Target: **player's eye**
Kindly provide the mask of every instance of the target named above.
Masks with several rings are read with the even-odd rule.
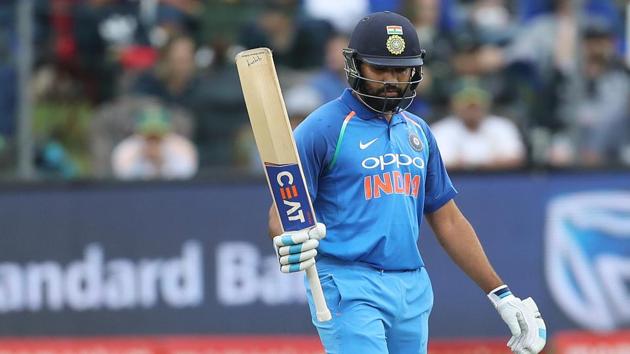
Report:
[[[378,66],[374,66],[372,67],[375,72],[381,73],[388,72],[392,72],[398,74],[405,73],[410,69],[406,67],[394,67]]]
[[[389,70],[389,68],[384,66],[372,66],[372,69],[376,72],[380,73],[385,72]]]

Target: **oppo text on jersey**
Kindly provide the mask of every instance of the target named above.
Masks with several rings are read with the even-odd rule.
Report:
[[[381,155],[377,157],[368,157],[362,161],[362,167],[366,169],[372,169],[379,168],[382,172],[386,166],[393,165],[397,168],[399,168],[402,166],[408,166],[412,165],[418,168],[423,169],[425,168],[425,163],[423,158],[419,157],[412,157],[406,154],[400,154],[386,153],[388,154]]]

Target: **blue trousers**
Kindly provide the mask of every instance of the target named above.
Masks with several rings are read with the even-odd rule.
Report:
[[[428,328],[428,319],[433,303],[433,294],[429,277],[425,268],[409,271],[382,271],[361,263],[345,263],[327,259],[320,259],[317,264],[320,279],[328,307],[332,314],[332,321],[320,322],[316,319],[315,310],[309,285],[305,279],[312,320],[318,332],[327,354],[427,354]]]

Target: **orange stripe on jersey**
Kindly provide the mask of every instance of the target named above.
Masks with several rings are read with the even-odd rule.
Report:
[[[403,112],[401,112],[401,113],[405,119],[418,127],[418,128],[422,129],[421,125],[417,122],[414,120],[410,118]]]
[[[287,199],[284,191],[284,188],[280,188],[280,191],[281,197],[283,200]]]
[[[341,143],[345,134],[348,122],[354,117],[356,113],[352,110],[345,118],[343,122],[337,142],[334,154],[332,159],[328,167],[327,168],[328,170],[332,169],[332,168],[336,162],[339,153],[341,148]]]

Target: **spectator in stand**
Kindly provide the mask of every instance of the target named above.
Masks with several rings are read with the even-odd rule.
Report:
[[[146,72],[138,77],[137,81],[133,84],[131,89],[133,93],[151,96],[158,98],[164,103],[168,105],[175,105],[188,108],[193,107],[198,104],[200,98],[197,94],[201,81],[196,71],[195,56],[196,47],[195,43],[191,37],[182,34],[172,37],[161,49],[158,62],[154,69]]]
[[[12,139],[15,133],[16,127],[17,100],[18,94],[17,72],[16,67],[15,60],[12,53],[11,43],[13,39],[8,30],[3,30],[0,26],[0,80],[3,84],[0,87],[0,139]]]
[[[580,4],[585,16],[589,17],[593,16],[598,17],[603,17],[618,30],[621,30],[621,16],[623,12],[620,5],[626,2],[613,0],[582,0],[573,2],[574,7]],[[525,1],[518,1],[514,3],[520,18],[520,22],[526,22],[535,17],[544,13],[553,11],[555,0],[529,0]]]
[[[510,42],[516,28],[515,23],[511,18],[511,14],[507,6],[506,0],[475,0],[472,5],[469,13],[467,17],[471,25],[475,27],[484,43],[498,45],[503,45]]]
[[[274,51],[274,64],[298,70],[305,70],[319,68],[323,63],[323,55],[326,42],[333,30],[332,26],[328,21],[299,16],[298,12],[299,8],[297,1],[267,0],[262,13],[255,22],[244,27],[240,34],[240,44],[247,48],[268,47]]]
[[[362,18],[370,12],[370,1],[366,0],[346,0],[342,1],[334,0],[303,0],[303,9],[307,16],[316,19],[324,20],[330,23],[335,31],[348,35],[352,32],[355,24]],[[395,11],[396,10],[388,9],[387,10]]]
[[[505,115],[514,116],[515,106],[519,101],[517,91],[518,84],[509,71],[489,70],[484,63],[484,53],[495,46],[491,43],[484,43],[475,27],[470,24],[466,24],[451,35],[446,37],[444,33],[433,37],[437,56],[435,59],[431,51],[427,51],[427,79],[423,79],[423,86],[425,80],[430,80],[425,84],[431,88],[428,92],[420,92],[430,104],[430,116],[423,116],[427,121],[432,122],[448,114],[451,94],[453,89],[452,84],[462,78],[471,78],[483,81],[486,88],[494,98],[495,110]]]
[[[550,152],[550,162],[554,165],[568,165],[600,166],[606,163],[619,163],[618,157],[623,153],[622,148],[628,140],[627,132],[630,127],[628,98],[630,97],[630,78],[622,63],[622,59],[615,50],[615,32],[611,24],[603,18],[592,18],[587,20],[582,36],[583,59],[579,69],[568,72],[564,75],[558,89],[559,104],[558,109],[559,118],[565,127],[557,136],[569,138],[574,151],[563,151],[567,146],[552,144]]]
[[[83,1],[72,1],[72,12],[67,20],[71,25],[71,33],[60,32],[58,36],[64,36],[57,39],[57,46],[64,44],[61,48],[67,47],[66,51],[76,52],[76,59],[73,59],[80,79],[91,102],[97,104],[111,100],[116,94],[116,80],[117,68],[115,60],[119,51],[135,43],[147,41],[147,33],[139,18],[139,2],[135,1],[99,0],[87,0]],[[63,12],[57,16],[64,16]]]
[[[15,152],[11,150],[11,148],[4,137],[0,136],[0,180],[6,175],[10,175],[14,166],[15,162]]]
[[[154,107],[144,110],[137,119],[136,133],[120,142],[113,151],[112,158],[112,167],[116,178],[127,180],[136,179],[185,179],[193,177],[197,171],[198,166],[196,149],[192,143],[184,137],[173,132],[168,113],[162,109]]]
[[[553,0],[550,5],[551,12],[541,14],[533,18],[518,30],[512,42],[504,49],[483,52],[482,61],[487,70],[498,70],[518,66],[524,71],[529,73],[526,80],[520,81],[530,84],[535,92],[535,99],[531,100],[530,110],[528,115],[532,121],[528,123],[530,127],[541,127],[550,131],[555,131],[561,128],[562,124],[556,112],[558,101],[557,93],[559,92],[556,86],[562,76],[573,70],[576,64],[578,29],[578,15],[580,10],[574,1],[568,0]]]
[[[505,49],[513,43],[518,27],[512,16],[507,0],[474,0],[471,5],[465,19],[463,30],[468,30],[474,34],[479,44],[475,59],[479,76],[489,83],[488,88],[492,93],[494,111],[500,115],[507,116],[516,121],[523,127],[528,126],[531,119],[535,93],[535,83],[532,78],[531,68],[526,65],[512,64],[498,67],[495,59],[500,58]]]
[[[431,121],[446,114],[442,107],[446,106],[446,94],[441,93],[446,91],[445,86],[450,80],[450,67],[449,62],[453,52],[450,30],[453,24],[452,17],[452,4],[450,0],[445,1],[437,0],[408,0],[404,6],[412,23],[416,29],[422,48],[426,50],[427,54],[423,71],[423,81],[416,91],[418,96],[412,103],[408,110],[422,117],[427,121]]]
[[[553,160],[558,164],[565,164],[573,162],[572,152],[573,148],[570,141],[555,134],[564,129],[565,124],[559,107],[563,90],[560,86],[567,76],[576,70],[578,53],[579,23],[581,18],[587,19],[596,15],[606,17],[609,24],[616,28],[619,22],[617,11],[613,10],[612,0],[589,0],[578,2],[567,0],[533,0],[518,2],[522,18],[532,17],[517,30],[513,40],[506,48],[495,48],[483,51],[481,61],[486,70],[493,71],[499,70],[515,72],[514,86],[519,88],[519,101],[525,103],[525,120],[518,118],[527,131],[527,135],[531,143],[533,162],[537,164],[549,163],[549,147],[554,145]],[[540,12],[547,8],[549,12]]]
[[[150,40],[152,44],[160,46],[164,44],[164,40],[169,38],[179,33],[186,33],[195,34],[200,27],[199,19],[202,9],[202,0],[140,0],[140,9],[141,19],[146,27],[150,29]]]
[[[431,59],[431,66],[443,65],[448,63],[448,58],[452,51],[450,40],[451,32],[453,26],[452,11],[450,1],[430,0],[408,0],[406,6],[410,19],[415,27],[422,45]],[[423,85],[427,83],[423,82]]]
[[[556,85],[561,76],[574,69],[576,64],[575,55],[577,50],[578,26],[578,12],[572,0],[554,0],[552,6],[552,12],[537,16],[521,29],[514,42],[505,52],[506,65],[516,62],[529,64],[533,74],[533,82],[537,83],[538,90],[537,98],[534,102],[532,118],[535,120],[532,125],[554,131],[560,129],[562,124],[555,110],[558,104],[557,89]]]
[[[35,163],[36,171],[41,177],[70,179],[80,177],[88,173],[89,165],[89,157],[87,153],[87,139],[86,128],[90,118],[92,109],[91,105],[86,99],[84,84],[57,62],[44,63],[34,71],[29,86],[33,98],[32,131],[35,148]]]
[[[577,15],[576,8],[571,0],[552,0],[552,12],[539,15],[520,28],[512,44],[504,52],[496,52],[494,57],[489,56],[485,59],[488,61],[487,65],[493,65],[499,68],[514,62],[523,62],[533,65],[540,78],[550,78],[554,70],[566,71],[574,65],[575,43],[577,36]]]
[[[115,100],[107,103],[98,108],[89,120],[89,128],[88,132],[91,168],[91,176],[99,178],[109,178],[113,176],[111,157],[113,149],[120,141],[134,133],[136,128],[135,116],[139,115],[142,111],[159,107],[166,109],[161,102],[154,98],[148,97],[122,95]],[[167,107],[173,132],[190,139],[194,130],[194,124],[191,114],[179,107]]]
[[[493,115],[490,112],[492,99],[490,93],[482,88],[475,80],[464,80],[451,98],[453,115],[445,118],[433,124],[431,128],[435,136],[445,164],[449,169],[485,170],[512,169],[522,167],[525,161],[525,148],[517,127],[513,122],[506,118]]]
[[[342,53],[343,49],[347,48],[349,37],[344,34],[334,34],[328,41],[326,46],[325,61],[325,66],[304,83],[296,85],[295,89],[301,92],[300,97],[312,96],[307,98],[310,101],[316,101],[318,106],[330,101],[338,98],[338,93],[347,87],[347,82],[344,63],[344,59]]]
[[[249,121],[237,71],[230,41],[215,39],[212,44],[213,59],[212,64],[204,74],[201,87],[198,92],[199,96],[204,97],[192,109],[196,119],[196,128],[194,136],[194,141],[198,149],[200,157],[200,163],[203,168],[223,168],[235,164],[235,154],[232,148],[238,131],[245,124],[249,125]]]

